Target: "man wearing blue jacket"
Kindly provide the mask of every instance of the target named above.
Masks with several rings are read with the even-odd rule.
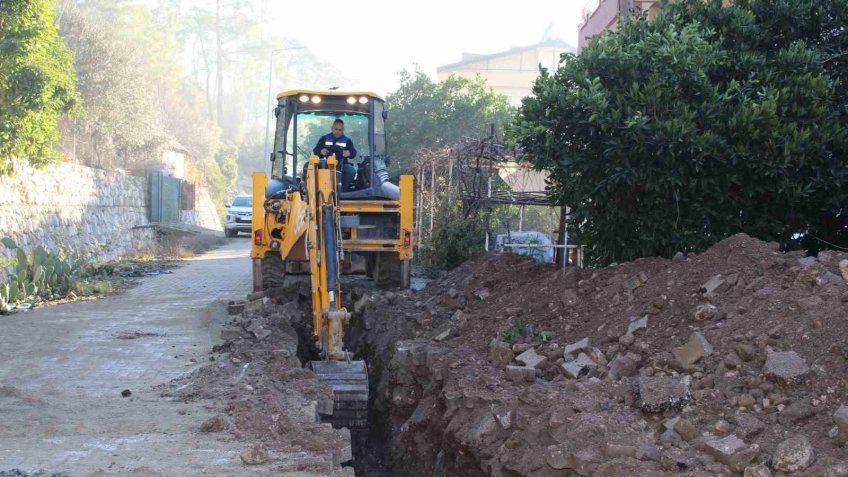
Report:
[[[356,157],[357,152],[352,142],[348,137],[344,136],[344,122],[340,119],[336,119],[332,126],[332,132],[319,138],[318,142],[313,150],[313,154],[325,157],[333,154],[344,163],[348,163],[348,160]]]
[[[344,122],[340,119],[336,119],[332,126],[332,132],[319,138],[319,139],[312,153],[321,157],[327,157],[331,154],[335,154],[336,158],[341,161],[338,169],[342,174],[340,186],[342,192],[350,191],[354,186],[354,181],[357,169],[348,161],[356,157],[357,153],[352,141],[348,137],[344,136]]]

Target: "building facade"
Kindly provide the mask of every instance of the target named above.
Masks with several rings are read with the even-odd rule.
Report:
[[[523,97],[531,95],[533,84],[539,74],[539,66],[554,70],[559,63],[560,55],[567,52],[576,52],[575,48],[561,40],[555,39],[524,47],[516,47],[509,50],[492,54],[482,54],[462,53],[462,61],[437,68],[438,80],[443,81],[452,75],[472,79],[478,75],[485,79],[488,86],[497,93],[507,96],[512,104],[518,105]]]
[[[585,8],[583,14],[583,21],[579,27],[578,47],[581,51],[588,43],[590,39],[606,30],[615,28],[618,22],[619,17],[624,16],[631,12],[638,14],[646,13],[652,18],[659,10],[659,0],[593,0]]]
[[[638,15],[647,14],[649,19],[655,18],[660,8],[660,0],[590,0],[583,12],[583,21],[579,27],[578,49],[582,51],[591,39],[606,30],[615,28],[620,17],[625,16],[631,13]],[[726,6],[730,3],[730,0],[723,0],[722,4]]]

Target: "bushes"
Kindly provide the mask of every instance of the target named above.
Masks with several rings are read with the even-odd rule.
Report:
[[[845,126],[845,52],[848,42],[843,26],[848,19],[848,2],[740,0],[723,7],[720,1],[683,0],[666,6],[654,21],[643,18],[629,20],[592,42],[579,56],[566,56],[556,72],[544,71],[534,86],[534,96],[525,99],[512,132],[537,168],[551,170],[550,194],[561,203],[572,207],[571,225],[587,242],[593,263],[601,265],[655,255],[670,257],[677,251],[701,251],[728,236],[741,232],[791,248],[801,239],[815,235],[841,246],[847,245],[848,170],[845,166],[848,130]]]

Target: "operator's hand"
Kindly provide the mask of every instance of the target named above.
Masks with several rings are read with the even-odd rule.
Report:
[[[321,155],[323,156],[327,156],[328,154],[328,149],[324,148],[323,147],[320,151]]]
[[[350,156],[351,155],[349,151],[345,150],[342,153],[343,157],[345,158],[349,158]]]

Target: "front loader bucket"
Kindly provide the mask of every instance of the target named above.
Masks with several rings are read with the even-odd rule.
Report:
[[[367,367],[364,361],[312,361],[309,366],[316,374],[320,382],[326,383],[332,386],[334,397],[332,409],[326,409],[319,407],[319,416],[323,422],[331,423],[334,428],[362,429],[368,427],[368,408],[369,388]]]

